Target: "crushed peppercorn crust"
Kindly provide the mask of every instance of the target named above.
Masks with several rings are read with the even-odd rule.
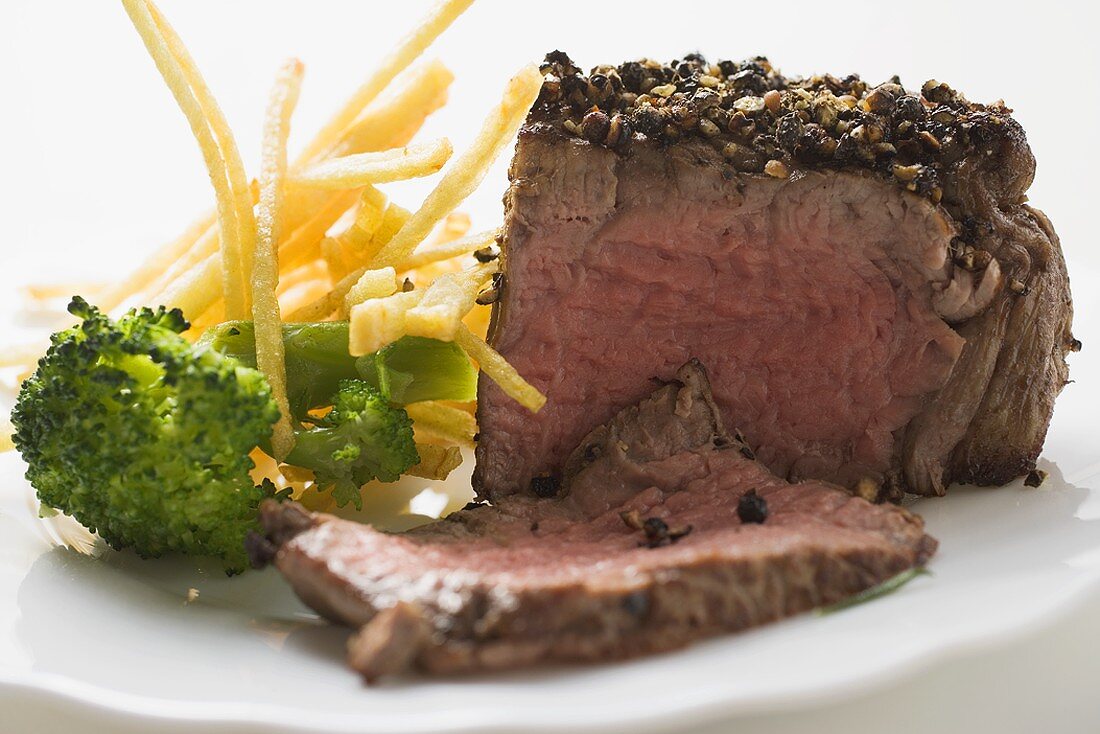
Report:
[[[907,91],[897,77],[873,87],[856,75],[785,77],[763,56],[739,62],[725,60],[712,63],[695,53],[667,64],[645,59],[615,66],[599,65],[586,76],[562,51],[552,51],[543,62],[544,85],[528,124],[544,132],[549,129],[624,153],[646,138],[667,145],[690,139],[706,141],[716,149],[735,171],[784,178],[806,169],[868,170],[936,203],[943,203],[957,219],[964,220],[966,205],[955,197],[955,177],[962,162],[981,158],[980,167],[993,166],[1025,141],[1024,133],[1002,101],[987,105],[972,103],[946,84],[930,79],[918,93]]]

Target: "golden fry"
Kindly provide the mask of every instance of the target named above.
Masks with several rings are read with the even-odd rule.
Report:
[[[480,249],[494,245],[500,230],[491,230],[460,238],[437,246],[416,251],[397,266],[399,272],[414,270],[430,264],[448,260],[468,254]]]
[[[124,279],[112,284],[97,295],[96,300],[100,308],[106,312],[112,311],[129,298],[153,282],[170,267],[187,253],[206,231],[211,230],[217,220],[216,213],[210,212],[192,224],[176,239],[156,251]]]
[[[330,156],[335,157],[388,148],[397,147],[398,143],[380,144],[381,140],[410,140],[428,116],[445,105],[448,97],[448,89],[455,79],[453,74],[441,61],[433,60],[415,67],[403,76],[401,85],[392,92],[372,103],[332,150]]]
[[[318,158],[338,142],[342,134],[352,125],[363,110],[446,29],[471,5],[473,0],[443,0],[431,12],[382,62],[378,69],[368,77],[345,104],[321,130],[299,158],[299,163],[308,163]]]
[[[71,297],[72,295],[77,294],[90,298],[94,297],[106,288],[102,283],[86,282],[72,282],[70,283],[41,283],[24,285],[20,289],[25,300],[29,301],[38,302]]]
[[[213,253],[183,273],[152,299],[152,302],[178,308],[193,321],[204,313],[220,299],[222,284],[218,277],[221,270],[221,262],[218,253]]]
[[[390,98],[378,100],[356,125],[352,141],[339,149],[344,153],[364,152],[406,145],[421,127],[427,116],[443,105],[446,87],[454,77],[440,63],[427,65],[424,73],[418,75],[414,69],[407,82]],[[218,248],[218,232],[213,229],[203,235],[185,256],[148,292],[162,296],[167,291],[180,304],[188,304],[203,312],[220,296],[197,277],[199,265]],[[292,232],[307,224],[318,211],[346,193],[291,187],[287,194],[285,230]],[[389,240],[408,218],[409,212],[392,203],[387,209],[382,225],[363,253],[363,264]],[[316,239],[311,242],[297,242],[292,245],[302,256],[282,253],[281,266],[283,272],[295,269],[320,255],[313,251],[331,224],[318,236],[314,227],[307,232]],[[341,201],[332,205],[339,210],[334,217],[328,212],[317,223],[336,221],[351,204],[340,210]],[[336,310],[343,301],[343,293],[332,299],[332,310]],[[166,303],[162,298],[151,302]],[[203,268],[202,273],[209,275],[209,271]]]
[[[10,451],[14,449],[13,437],[14,429],[9,420],[5,418],[0,418],[0,453]]]
[[[348,312],[356,305],[369,299],[386,297],[395,293],[398,289],[396,274],[394,268],[388,267],[375,270],[366,270],[345,296],[345,308]]]
[[[498,269],[496,261],[459,272],[441,275],[430,283],[419,303],[405,314],[405,329],[407,334],[447,341],[452,341],[462,319],[475,305],[475,300],[479,291]]]
[[[331,189],[348,189],[373,184],[403,180],[431,175],[440,171],[454,150],[446,138],[426,144],[413,145],[383,151],[362,153],[339,158],[326,159],[295,174],[294,181],[301,186]]]
[[[405,224],[411,216],[411,212],[398,204],[390,203],[385,210],[382,221],[370,239],[361,249],[361,255],[369,261],[382,249]]]
[[[361,192],[354,222],[345,230],[334,237],[343,250],[354,256],[363,250],[375,233],[383,223],[387,204],[386,196],[379,190],[371,186],[365,186]]]
[[[508,395],[532,412],[538,412],[546,402],[546,396],[527,382],[519,374],[504,358],[484,341],[472,333],[467,326],[461,325],[455,333],[454,340],[479,366],[482,372],[493,380]]]
[[[344,277],[352,270],[369,260],[369,256],[365,256],[365,250],[370,243],[375,233],[383,223],[386,206],[386,195],[369,185],[362,190],[354,221],[342,232],[332,237],[328,245],[331,252],[325,253],[324,247],[326,243],[322,243],[323,250],[331,278],[337,282]]]
[[[483,179],[490,166],[516,133],[541,89],[543,78],[534,65],[525,68],[509,81],[502,102],[487,119],[472,146],[454,160],[437,185],[405,225],[377,255],[374,262],[375,266],[395,265],[409,256],[428,235],[437,222],[461,204]]]
[[[281,274],[279,280],[279,289],[280,295],[296,286],[314,281],[328,280],[328,271],[324,263],[320,261],[314,261],[295,269]]]
[[[331,285],[326,281],[311,281],[301,283],[280,295],[280,307],[284,322],[299,323],[325,320],[327,313],[317,317],[303,317],[298,315],[306,311],[309,305],[326,296],[331,291]]]
[[[423,293],[416,291],[398,293],[384,298],[369,299],[352,307],[349,313],[349,353],[354,356],[358,356],[375,352],[405,335],[405,313],[420,300]]]
[[[287,165],[287,143],[290,127],[290,119],[298,101],[304,69],[300,61],[290,60],[280,71],[271,95],[264,125],[259,204],[257,212],[258,233],[252,273],[252,313],[254,324],[257,367],[266,375],[272,395],[280,410],[280,417],[273,428],[271,443],[275,458],[283,461],[293,448],[295,440],[287,393],[285,357],[277,289],[279,277],[278,248],[281,232],[281,220]]]
[[[465,410],[434,401],[426,401],[406,405],[405,410],[414,423],[414,428],[437,438],[470,447],[474,447],[474,436],[477,431],[477,422],[473,415]]]
[[[0,352],[0,368],[11,368],[15,367],[28,368],[36,364],[46,351],[49,344],[48,340],[44,339],[40,342],[34,341],[17,345],[7,345]]]
[[[222,278],[227,314],[230,318],[246,318],[249,304],[248,280],[256,233],[252,197],[244,167],[234,138],[222,111],[182,41],[151,0],[123,0],[124,5],[166,81],[188,119],[207,159],[212,179],[219,194],[219,219],[221,225]],[[232,213],[228,217],[220,215],[224,208]]]
[[[315,211],[312,217],[292,232],[280,243],[279,255],[282,266],[289,269],[294,269],[320,257],[320,243],[327,233],[346,212],[353,207],[359,196],[359,191],[352,190],[338,192],[321,208]]]
[[[366,268],[360,268],[344,277],[329,289],[302,305],[292,309],[288,309],[289,314],[284,320],[291,322],[308,322],[324,320],[334,312],[341,308],[347,293],[365,272]]]
[[[407,470],[406,474],[426,479],[435,480],[445,479],[456,468],[462,464],[461,450],[456,446],[443,446],[426,443],[417,443],[416,448],[421,461]]]
[[[330,291],[318,297],[307,305],[293,310],[287,318],[288,321],[301,322],[322,320],[345,306],[345,298],[352,288],[368,269],[365,265],[343,277],[333,285]],[[375,252],[383,246],[404,223],[410,215],[408,211],[396,204],[391,203],[387,207],[381,224],[373,236],[363,246],[362,256],[369,258]]]

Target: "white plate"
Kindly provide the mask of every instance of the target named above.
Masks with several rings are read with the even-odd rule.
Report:
[[[705,642],[687,650],[628,663],[450,680],[405,679],[367,690],[342,663],[344,632],[321,624],[295,600],[273,570],[230,579],[175,561],[144,562],[111,552],[97,561],[57,547],[33,514],[18,457],[0,454],[0,731],[9,732],[13,714],[33,731],[45,731],[60,707],[98,731],[194,730],[243,732],[683,731],[695,722],[847,699],[908,675],[928,674],[966,652],[996,646],[1060,619],[1088,589],[1100,586],[1099,333],[1083,321],[1100,310],[1095,251],[1095,186],[1081,172],[1097,170],[1097,149],[1066,133],[1064,116],[1049,114],[1050,99],[1072,99],[1082,118],[1096,118],[1097,96],[1078,94],[1074,74],[1052,75],[1044,64],[1018,64],[1020,47],[1055,53],[1067,69],[1095,68],[1095,47],[1089,22],[1067,22],[1064,9],[1038,5],[1026,14],[992,13],[982,3],[941,3],[919,15],[901,3],[861,2],[848,13],[845,33],[860,42],[844,44],[821,29],[835,24],[835,9],[808,0],[784,4],[784,15],[798,22],[755,23],[743,34],[728,3],[715,0],[654,20],[611,3],[564,0],[531,24],[529,4],[483,0],[436,50],[459,74],[452,103],[425,130],[424,139],[447,134],[462,151],[509,72],[544,50],[562,46],[585,65],[646,53],[663,59],[696,48],[737,58],[765,51],[789,72],[861,70],[870,81],[898,72],[910,86],[935,74],[980,100],[1006,96],[1031,137],[1040,165],[1032,199],[1050,214],[1066,242],[1084,352],[1072,360],[1074,384],[1062,396],[1041,466],[1052,474],[1042,489],[953,489],[950,498],[916,504],[941,544],[931,571],[891,596],[827,617],[805,616],[748,633]],[[115,3],[67,3],[59,24],[57,4],[7,1],[0,10],[0,60],[13,71],[10,109],[0,116],[6,169],[18,174],[0,178],[0,217],[6,224],[0,273],[0,312],[11,312],[18,280],[82,280],[111,272],[210,204],[210,190],[188,132]],[[296,127],[312,130],[388,46],[375,40],[403,33],[427,3],[327,2],[316,22],[302,23],[301,2],[266,0],[235,2],[164,2],[213,84],[251,163],[255,161],[260,115],[272,71],[287,52],[297,53],[311,65]],[[499,221],[504,161],[469,205],[479,228]],[[396,189],[398,202],[416,202],[431,180]],[[240,43],[227,41],[235,29],[248,29]],[[14,336],[4,327],[0,345]]]
[[[622,664],[565,668],[462,679],[429,680],[410,678],[367,689],[342,663],[344,631],[324,625],[295,600],[274,570],[229,579],[182,561],[142,561],[129,554],[107,551],[97,560],[57,546],[33,513],[17,456],[0,456],[0,712],[6,699],[22,707],[78,706],[91,721],[221,724],[216,730],[417,732],[615,730],[681,730],[690,723],[829,700],[859,693],[949,656],[1000,642],[1055,619],[1088,589],[1100,584],[1100,466],[1087,467],[1080,437],[1089,415],[1075,401],[1055,425],[1042,466],[1051,476],[1041,489],[1025,489],[1019,482],[1000,489],[955,488],[948,498],[916,503],[942,548],[931,564],[933,575],[916,579],[893,596],[824,617],[807,615],[748,633],[704,642],[685,651]],[[415,489],[386,504],[391,514]],[[196,600],[186,601],[192,587],[200,592]]]

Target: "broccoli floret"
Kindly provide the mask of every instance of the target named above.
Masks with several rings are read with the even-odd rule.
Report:
[[[319,419],[312,429],[298,431],[295,447],[287,458],[287,463],[312,469],[319,487],[331,490],[338,507],[353,502],[358,510],[363,506],[359,487],[372,480],[396,481],[404,471],[419,461],[413,437],[412,423],[405,411],[390,404],[378,390],[362,380],[343,380],[334,398],[332,410]]]
[[[53,336],[49,350],[34,373],[22,386],[12,416],[15,444],[29,466],[26,475],[44,504],[69,514],[116,548],[132,548],[141,556],[152,557],[173,551],[220,558],[230,572],[247,566],[243,542],[248,531],[258,528],[257,505],[273,488],[256,486],[249,476],[251,450],[269,438],[278,410],[263,375],[212,349],[193,346],[179,334],[189,327],[179,310],[143,308],[129,312],[115,323],[78,296],[68,308],[83,323]]]

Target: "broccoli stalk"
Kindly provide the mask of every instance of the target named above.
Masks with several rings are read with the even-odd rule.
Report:
[[[331,398],[343,380],[361,379],[379,390],[388,401],[402,405],[427,400],[471,401],[476,397],[476,372],[464,352],[454,343],[419,337],[405,337],[375,353],[357,358],[349,355],[349,327],[346,321],[284,324],[283,333],[289,399],[293,413],[301,419],[309,410],[332,404]],[[251,322],[239,321],[221,324],[206,331],[199,342],[250,366],[255,366],[254,328]]]
[[[321,490],[331,490],[338,507],[353,502],[358,509],[363,505],[359,488],[370,480],[395,481],[405,469],[419,461],[408,415],[392,405],[428,400],[472,400],[476,395],[476,373],[465,353],[453,343],[418,337],[405,337],[375,353],[357,358],[348,354],[348,322],[284,323],[283,333],[289,403],[295,418],[314,427],[296,429],[296,446],[285,462],[311,469]],[[253,323],[239,320],[215,326],[205,332],[198,343],[232,357],[249,366],[256,365]],[[332,405],[333,409],[319,420],[312,418],[310,411]]]
[[[256,507],[272,488],[257,487],[250,478],[250,451],[267,438],[279,413],[263,375],[211,349],[196,349],[179,334],[189,327],[179,310],[133,310],[115,323],[81,299],[74,298],[68,309],[84,323],[55,335],[36,372],[23,383],[12,416],[15,444],[28,465],[26,476],[44,504],[69,514],[117,548],[129,547],[147,558],[173,551],[221,558],[229,572],[242,570],[247,562],[243,546],[244,535],[258,527]]]

